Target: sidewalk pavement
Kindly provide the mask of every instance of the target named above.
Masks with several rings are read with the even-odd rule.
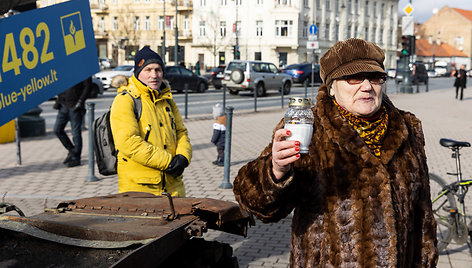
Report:
[[[117,193],[117,176],[101,176],[95,168],[95,174],[100,180],[96,182],[85,182],[89,172],[87,164],[88,152],[88,131],[83,132],[84,144],[82,166],[67,169],[62,163],[67,153],[50,129],[46,136],[23,139],[21,143],[21,151],[22,165],[17,165],[17,148],[15,143],[0,144],[0,197],[2,201],[15,204],[28,216],[40,213],[46,208],[54,207],[61,201],[80,198]],[[452,88],[417,94],[394,94],[389,97],[398,108],[410,111],[422,120],[426,142],[426,151],[430,171],[446,178],[446,172],[455,170],[455,162],[450,157],[450,150],[440,146],[438,140],[443,137],[472,142],[472,125],[469,117],[472,113],[472,97],[467,97],[462,101],[455,100]],[[240,267],[288,267],[291,226],[291,219],[289,217],[277,223],[267,225],[257,221],[255,226],[249,229],[247,238],[211,230],[204,236],[208,240],[216,240],[231,244],[239,261]],[[210,115],[189,117],[185,121],[193,147],[193,160],[183,174],[188,197],[206,197],[230,201],[234,201],[232,190],[219,188],[224,176],[224,168],[210,164],[217,156],[216,147],[210,143],[213,120]],[[245,163],[257,157],[264,147],[270,142],[273,128],[282,117],[286,109],[258,109],[257,113],[250,111],[234,111],[233,120],[230,178],[232,182],[238,171]],[[451,244],[448,251],[440,255],[438,267],[469,268],[472,258],[466,246]],[[472,175],[472,148],[467,148],[461,151],[463,172],[465,176]],[[470,193],[466,204],[472,205]]]

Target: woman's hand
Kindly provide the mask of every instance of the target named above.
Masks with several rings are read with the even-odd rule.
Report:
[[[273,167],[272,170],[277,180],[280,180],[290,169],[293,162],[300,158],[300,141],[286,141],[285,138],[290,135],[290,131],[282,128],[276,131],[274,137],[272,149],[272,163]]]

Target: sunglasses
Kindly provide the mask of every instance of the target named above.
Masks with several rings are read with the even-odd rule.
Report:
[[[359,84],[363,83],[366,79],[373,85],[380,85],[385,83],[386,81],[386,76],[378,73],[359,73],[353,75],[343,76],[339,79],[345,80],[348,84],[353,85]]]

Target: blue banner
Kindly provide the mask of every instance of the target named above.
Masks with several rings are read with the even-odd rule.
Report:
[[[63,3],[14,15],[0,20],[0,126],[17,117],[98,72],[99,68],[90,8],[88,0],[72,0]]]

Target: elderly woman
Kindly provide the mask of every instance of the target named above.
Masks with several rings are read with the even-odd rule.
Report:
[[[258,157],[241,168],[234,182],[234,193],[239,204],[265,222],[275,222],[287,216],[293,209],[290,263],[292,267],[435,267],[437,260],[435,221],[432,214],[427,167],[421,123],[413,114],[397,109],[381,90],[386,78],[383,64],[384,54],[376,44],[358,39],[351,39],[338,42],[324,54],[320,61],[320,73],[324,84],[320,88],[313,111],[315,119],[309,154],[300,154],[299,142],[285,140],[291,132],[283,128],[283,119],[277,126],[273,134],[273,140]]]

